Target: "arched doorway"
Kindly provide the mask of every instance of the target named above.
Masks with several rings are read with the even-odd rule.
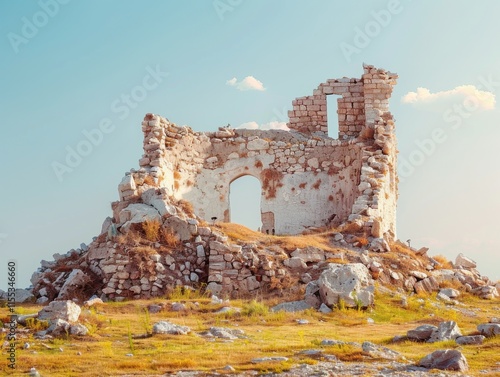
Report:
[[[244,175],[234,180],[230,183],[229,198],[230,218],[230,222],[240,224],[256,231],[262,227],[261,212],[261,182],[256,178],[249,175]]]

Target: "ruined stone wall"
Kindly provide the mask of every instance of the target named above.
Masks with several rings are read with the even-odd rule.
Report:
[[[157,186],[166,189],[173,197],[191,202],[197,215],[207,220],[230,221],[229,191],[231,182],[245,175],[253,176],[261,182],[261,197],[262,231],[279,234],[298,234],[308,229],[336,223],[353,223],[356,230],[378,237],[395,238],[395,216],[397,193],[396,160],[396,141],[392,116],[388,110],[388,103],[397,75],[365,64],[363,76],[358,79],[330,79],[313,90],[313,95],[295,99],[292,103],[293,109],[290,113],[289,131],[236,130],[222,127],[216,132],[197,133],[188,127],[179,127],[158,115],[148,114],[142,124],[144,135],[144,154],[140,161],[141,169],[132,175],[134,182],[121,187],[121,199],[127,199],[136,194],[129,186],[140,186],[146,175],[152,178]],[[339,140],[327,136],[326,95],[338,94]]]
[[[308,139],[299,134],[281,131],[225,130],[213,133],[198,134],[191,132],[184,133],[185,129],[169,127],[171,131],[177,130],[173,141],[165,149],[163,163],[157,175],[162,178],[158,185],[167,187],[175,197],[191,201],[198,216],[208,220],[214,217],[223,222],[230,222],[229,190],[231,182],[244,175],[253,176],[261,182],[261,211],[263,215],[263,232],[274,230],[278,234],[297,234],[309,228],[328,225],[330,219],[337,217],[345,220],[351,212],[361,168],[361,149],[353,142],[342,143],[333,139]]]

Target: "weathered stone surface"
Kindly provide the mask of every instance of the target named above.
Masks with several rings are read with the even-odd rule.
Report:
[[[74,269],[66,279],[58,295],[58,299],[70,299],[74,298],[75,292],[82,288],[90,279],[84,272],[79,269]]]
[[[313,262],[315,263],[320,262],[325,260],[325,254],[323,250],[313,247],[306,247],[308,248],[301,249],[297,249],[291,253],[291,256],[300,258],[305,262]]]
[[[464,355],[460,351],[454,350],[437,350],[421,359],[418,365],[429,369],[452,370],[463,372],[467,371],[469,369],[467,361]]]
[[[485,324],[479,324],[477,327],[478,331],[483,335],[487,337],[491,337],[493,336],[500,335],[500,324],[498,323],[487,323]]]
[[[322,302],[331,307],[336,306],[341,299],[347,307],[355,307],[359,305],[363,307],[372,306],[374,298],[373,296],[374,288],[370,274],[366,266],[360,263],[342,265],[336,264],[329,264],[328,268],[322,272],[318,281],[319,290]]]
[[[460,291],[457,290],[452,288],[444,288],[439,291],[439,293],[445,295],[451,299],[452,299],[456,298],[460,296]]]
[[[71,324],[69,328],[69,334],[79,336],[84,336],[88,334],[88,328],[82,324]]]
[[[374,358],[377,358],[391,360],[396,360],[402,358],[402,355],[399,353],[386,347],[385,347],[366,341],[362,343],[362,349],[363,353]]]
[[[38,314],[38,319],[43,320],[49,320],[61,319],[70,323],[75,323],[77,322],[81,312],[81,308],[76,304],[72,301],[68,300],[69,301],[53,301],[47,306],[40,310]]]
[[[458,268],[462,268],[469,269],[476,268],[477,265],[476,262],[465,256],[461,253],[456,257],[455,263],[455,267]]]
[[[412,271],[410,271],[409,274],[413,276],[419,280],[423,280],[423,279],[427,278],[427,274],[423,272],[414,270]]]
[[[432,276],[429,277],[415,283],[414,286],[415,292],[420,293],[431,293],[439,289],[439,284],[436,279]]]
[[[171,229],[174,234],[182,241],[190,240],[193,235],[190,225],[187,221],[183,220],[177,216],[171,216],[166,219],[163,226]]]
[[[407,337],[412,340],[421,341],[425,341],[429,339],[435,330],[439,329],[436,326],[428,324],[424,324],[424,325],[419,326],[416,328],[407,332]]]
[[[445,321],[447,322],[442,322],[438,325],[437,329],[433,330],[431,335],[427,342],[431,343],[440,341],[449,340],[453,340],[461,336],[462,336],[461,332],[456,322],[452,321]]]
[[[70,323],[60,318],[50,319],[50,324],[48,328],[47,329],[47,333],[51,334],[54,336],[60,336],[69,334],[70,328]]]
[[[288,259],[287,259],[282,263],[286,266],[292,268],[300,268],[304,269],[308,267],[307,266],[303,259],[299,257],[293,257]]]
[[[482,344],[484,340],[486,337],[482,335],[476,335],[472,336],[463,336],[456,338],[456,343],[462,345],[477,345]]]
[[[130,223],[129,224],[141,223],[147,220],[154,221],[152,220],[160,221],[161,217],[157,210],[153,207],[148,205],[139,203],[131,204],[119,213],[120,224]]]
[[[182,326],[171,323],[167,321],[162,321],[155,323],[153,326],[153,334],[160,334],[181,335],[185,335],[189,333],[191,331],[189,327],[185,326]]]

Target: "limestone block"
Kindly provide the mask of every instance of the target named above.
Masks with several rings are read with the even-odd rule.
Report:
[[[269,142],[263,139],[258,138],[260,139],[255,139],[248,142],[247,145],[247,149],[252,151],[253,150],[261,150],[268,149],[269,147]]]

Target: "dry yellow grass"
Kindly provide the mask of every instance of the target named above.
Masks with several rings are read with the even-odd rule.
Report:
[[[323,339],[333,339],[352,342],[370,341],[388,346],[414,361],[441,347],[460,348],[455,343],[437,344],[418,343],[407,341],[392,343],[391,339],[396,335],[401,335],[423,323],[434,323],[441,320],[456,320],[465,335],[474,333],[477,324],[482,323],[495,314],[498,302],[480,300],[472,296],[465,296],[465,308],[480,309],[476,318],[456,314],[454,310],[418,302],[416,297],[409,299],[409,308],[402,308],[398,298],[377,293],[375,307],[370,311],[342,309],[326,315],[312,310],[296,313],[270,312],[264,302],[233,301],[230,305],[242,308],[241,313],[214,314],[220,307],[202,296],[188,298],[178,291],[174,301],[184,301],[189,309],[184,312],[163,311],[159,313],[146,315],[143,309],[152,303],[165,304],[167,308],[172,301],[165,299],[103,304],[82,313],[80,320],[91,328],[91,335],[81,338],[63,338],[40,342],[32,339],[32,333],[25,339],[19,339],[17,354],[18,369],[15,373],[7,369],[4,349],[0,363],[1,375],[13,376],[24,375],[33,365],[45,376],[79,376],[83,377],[104,376],[115,376],[130,373],[138,376],[164,373],[179,370],[219,370],[229,363],[239,371],[255,369],[262,372],[288,370],[294,363],[315,361],[297,356],[303,349],[320,348],[346,362],[368,361],[359,348],[350,346],[320,346]],[[483,346],[462,346],[461,350],[467,358],[473,375],[480,370],[493,368],[497,360],[500,341],[499,337],[487,340]],[[168,320],[179,325],[190,326],[192,333],[184,336],[158,335],[144,339],[131,339],[136,335],[147,333],[152,325],[159,320]],[[212,326],[221,326],[243,330],[248,338],[229,343],[219,340],[212,341],[194,334],[206,330]],[[256,365],[251,363],[252,358],[265,356],[285,356],[291,359],[287,362]],[[41,307],[34,305],[24,305],[20,311],[30,313],[38,311]],[[299,326],[295,321],[300,318],[309,320],[309,325]],[[0,319],[7,316],[7,307],[0,309]],[[32,346],[28,350],[20,347],[26,341],[30,342]],[[369,317],[375,319],[375,325],[367,322]],[[125,356],[131,352],[135,356]]]

